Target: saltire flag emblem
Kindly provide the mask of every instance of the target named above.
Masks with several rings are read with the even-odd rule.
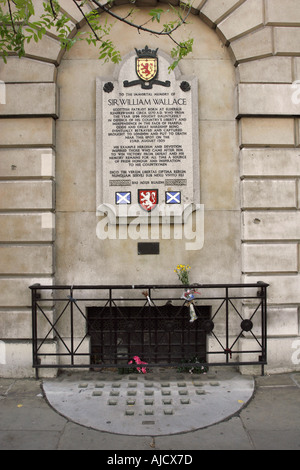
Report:
[[[117,205],[126,204],[131,204],[131,192],[116,192],[116,203]]]
[[[167,192],[166,193],[166,204],[181,204],[181,192],[171,191]]]

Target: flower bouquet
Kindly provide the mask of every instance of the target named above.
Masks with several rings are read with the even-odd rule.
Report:
[[[195,298],[195,294],[200,294],[194,290],[196,289],[192,289],[188,288],[190,289],[185,290],[181,297],[183,299],[187,301],[189,307],[190,315],[190,322],[194,322],[197,318],[193,302]],[[181,281],[183,285],[189,285],[189,272],[191,268],[189,265],[185,265],[179,264],[174,270],[174,271],[178,276],[179,280]]]

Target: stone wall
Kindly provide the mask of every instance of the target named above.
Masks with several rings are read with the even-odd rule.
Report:
[[[299,337],[300,278],[299,270],[300,214],[299,184],[300,178],[300,92],[291,86],[300,76],[300,12],[297,0],[198,0],[194,5],[192,23],[184,28],[195,38],[194,54],[179,65],[183,74],[197,75],[199,82],[199,110],[201,201],[205,206],[205,246],[200,252],[186,252],[182,242],[161,240],[160,270],[155,259],[137,257],[135,241],[100,242],[96,236],[95,185],[95,81],[97,76],[111,76],[115,70],[112,64],[102,65],[98,60],[97,51],[81,43],[64,55],[53,31],[40,43],[27,45],[27,57],[21,60],[10,56],[7,66],[0,62],[0,79],[5,85],[5,97],[1,86],[0,107],[0,339],[6,346],[6,362],[0,365],[0,376],[33,376],[31,365],[31,321],[29,285],[38,282],[42,284],[67,283],[136,282],[146,277],[147,282],[176,282],[172,266],[183,262],[193,265],[192,282],[231,282],[264,280],[269,283],[269,372],[299,369],[299,365],[292,360],[295,342]],[[158,47],[167,53],[171,45],[165,41],[147,37],[125,30],[123,25],[116,25],[115,36],[127,39],[119,45],[122,55],[129,54],[137,44]],[[68,0],[60,0],[74,27],[84,27],[77,10]],[[146,18],[148,1],[138,0],[140,19]],[[121,12],[125,10],[125,6],[115,7]],[[165,7],[162,1],[153,4]]]

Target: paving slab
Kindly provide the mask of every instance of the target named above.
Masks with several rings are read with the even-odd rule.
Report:
[[[217,423],[233,415],[249,402],[254,392],[254,381],[253,377],[242,376],[234,371],[224,369],[213,373],[198,375],[173,373],[133,374],[124,376],[111,373],[65,374],[58,378],[43,381],[43,390],[48,403],[61,415],[75,423],[100,431],[118,434],[141,436],[149,436],[170,435],[188,432],[207,427]]]
[[[250,400],[246,404],[239,403],[240,407],[235,414],[209,426],[177,434],[159,435],[132,435],[120,434],[93,429],[79,424],[60,414],[49,403],[43,392],[42,381],[29,379],[0,379],[0,450],[102,450],[99,463],[107,465],[107,458],[126,452],[130,455],[144,456],[144,451],[150,451],[154,456],[160,452],[168,455],[176,453],[192,454],[195,463],[198,455],[200,464],[203,459],[201,450],[300,450],[300,372],[289,373],[255,378],[255,389]],[[218,393],[221,388],[221,374],[207,375],[194,380],[220,383],[211,387],[211,391]],[[81,373],[78,378],[84,390],[89,390],[86,384],[91,376]],[[91,396],[90,400],[98,399],[97,395]],[[96,375],[96,383],[101,383]],[[113,388],[120,390],[122,386]],[[122,413],[122,423],[125,418]],[[226,380],[231,379],[228,374]]]

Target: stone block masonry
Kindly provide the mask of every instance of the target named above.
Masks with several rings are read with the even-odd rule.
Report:
[[[199,136],[201,201],[205,206],[205,244],[203,250],[193,256],[193,275],[197,282],[215,282],[264,281],[269,283],[269,337],[268,372],[299,370],[299,364],[292,363],[293,345],[299,338],[300,276],[300,88],[296,86],[300,78],[300,19],[299,0],[200,0],[193,5],[193,16],[188,28],[197,45],[192,55],[180,65],[182,74],[198,78]],[[114,280],[116,265],[119,278],[140,280],[146,275],[149,282],[170,282],[170,262],[176,254],[180,263],[186,255],[180,245],[160,240],[162,256],[146,265],[144,259],[135,260],[136,247],[125,243],[96,245],[95,225],[96,79],[114,77],[115,65],[99,63],[97,51],[81,43],[68,53],[61,51],[55,32],[51,31],[40,43],[26,44],[27,58],[8,57],[8,65],[0,64],[0,339],[6,346],[6,364],[0,364],[0,377],[34,376],[31,364],[31,326],[29,285],[36,283],[49,284],[59,281],[70,284],[79,274],[82,282]],[[144,47],[148,39],[141,35],[136,36],[121,25],[116,25],[115,35],[122,38],[120,49],[123,57],[137,48]],[[69,17],[71,28],[84,28],[78,9],[67,0],[61,0],[61,6]],[[168,42],[152,37],[148,45],[166,53],[170,50]],[[148,0],[139,0],[141,24],[148,19]],[[48,348],[55,353],[56,343],[49,337]],[[126,13],[128,5],[116,6],[117,12]],[[91,8],[88,2],[84,7],[86,14]],[[53,306],[49,303],[47,310],[51,316]],[[74,247],[80,255],[74,260]],[[41,0],[34,0],[38,9]],[[168,8],[160,1],[159,7]]]
[[[55,120],[58,116],[57,88],[54,80],[53,65],[32,60],[26,59],[17,62],[16,57],[8,60],[8,66],[0,65],[0,78],[5,82],[6,100],[5,104],[0,104],[0,332],[0,338],[4,342],[6,353],[6,362],[0,366],[0,375],[9,377],[18,376],[32,376],[31,358],[32,352],[31,339],[31,297],[28,286],[34,283],[53,283],[54,270],[55,204]],[[50,316],[53,307],[49,304],[46,309]],[[48,346],[54,348],[54,343]]]

